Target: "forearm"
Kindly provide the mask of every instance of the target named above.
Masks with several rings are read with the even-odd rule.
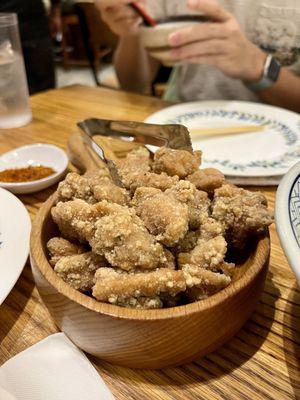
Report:
[[[278,81],[271,88],[258,92],[257,93],[261,100],[269,104],[289,109],[300,113],[300,77],[296,75],[290,71],[286,68],[282,68]]]
[[[150,93],[150,88],[159,68],[159,62],[149,57],[149,56],[144,48],[141,44],[137,35],[133,35],[120,38],[119,44],[115,53],[114,62],[118,78],[122,89],[136,92],[146,94]]]

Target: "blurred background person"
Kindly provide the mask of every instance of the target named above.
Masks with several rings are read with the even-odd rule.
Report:
[[[259,101],[295,110],[300,112],[300,63],[298,59],[300,48],[299,42],[300,38],[299,26],[300,12],[300,1],[296,0],[225,0],[140,0],[139,3],[145,6],[150,14],[156,18],[162,18],[167,16],[202,13],[214,21],[183,29],[169,37],[169,45],[173,48],[169,56],[181,64],[174,68],[167,93],[167,100],[183,101],[219,99]],[[160,62],[150,57],[140,43],[138,29],[141,19],[128,5],[132,0],[96,0],[95,4],[99,7],[103,18],[115,34],[119,35],[119,42],[114,61],[118,78],[123,89],[149,94],[149,89],[160,67]]]
[[[18,17],[21,41],[23,52],[30,94],[32,94],[55,87],[55,73],[53,52],[49,26],[49,22],[45,7],[42,0],[0,0],[0,13],[16,13]],[[52,30],[60,30],[60,25],[59,0],[51,0],[50,23]]]

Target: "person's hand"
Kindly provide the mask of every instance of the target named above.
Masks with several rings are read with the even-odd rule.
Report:
[[[221,7],[215,0],[188,0],[188,7],[202,13],[214,22],[200,23],[191,27],[185,28],[170,35],[169,39],[169,43],[172,48],[171,55],[172,59],[188,63],[203,64],[214,65],[227,75],[234,78],[238,78],[249,83],[258,81],[263,73],[263,69],[266,58],[266,54],[251,42],[244,34],[234,16]]]
[[[114,33],[119,36],[125,36],[137,34],[138,28],[142,21],[141,17],[132,9],[127,5],[133,1],[131,0],[95,0],[96,5],[100,11],[103,19]],[[142,0],[138,0],[135,2],[141,3],[145,2]]]

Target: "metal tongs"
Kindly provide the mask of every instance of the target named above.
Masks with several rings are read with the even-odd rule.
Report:
[[[165,125],[159,125],[128,121],[115,121],[92,118],[78,123],[77,125],[82,131],[84,133],[83,138],[84,142],[98,155],[103,162],[105,162],[110,172],[112,179],[117,186],[124,187],[116,165],[112,160],[107,159],[104,150],[94,141],[93,136],[99,135],[106,137],[112,137],[120,139],[129,138],[133,138],[140,143],[158,146],[165,146],[172,149],[178,149],[193,152],[191,141],[188,129],[184,126],[175,124]]]

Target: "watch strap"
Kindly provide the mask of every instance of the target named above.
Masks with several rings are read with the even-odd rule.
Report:
[[[267,89],[271,87],[277,82],[279,75],[281,67],[280,63],[270,54],[267,57],[266,61],[264,66],[263,75],[259,81],[247,85],[250,90],[254,91],[258,91]]]

